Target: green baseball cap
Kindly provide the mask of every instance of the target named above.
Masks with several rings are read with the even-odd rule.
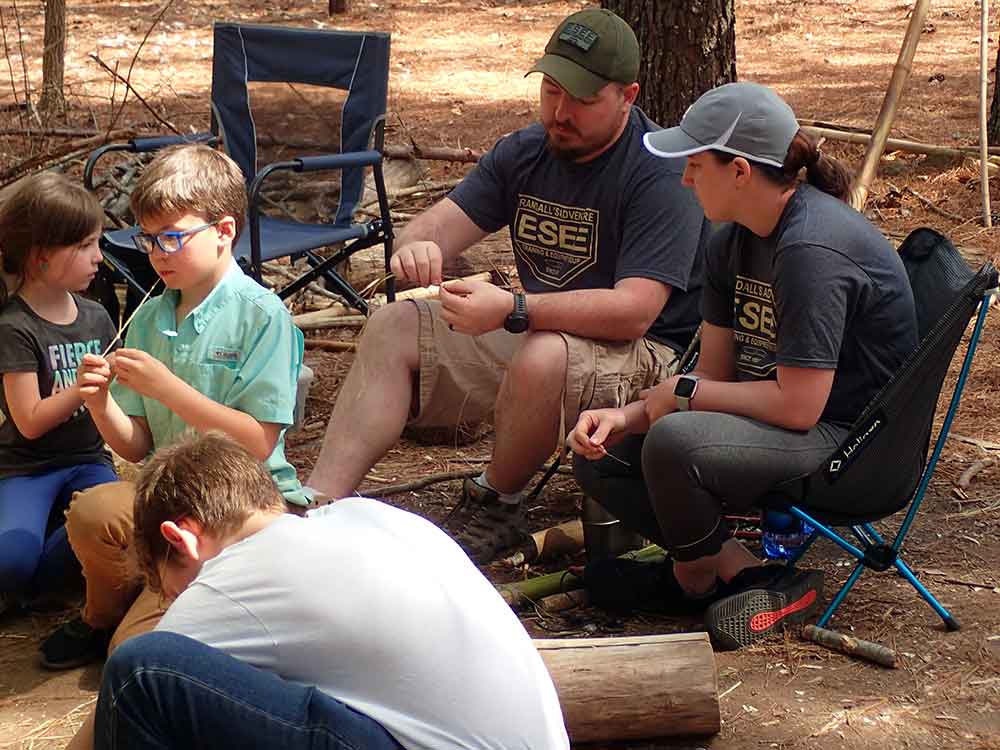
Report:
[[[526,75],[537,72],[547,75],[554,80],[574,98],[584,98],[592,96],[611,81],[629,84],[636,81],[638,76],[640,52],[637,39],[631,27],[619,16],[607,9],[591,8],[572,14],[562,21],[549,40],[543,57],[538,60]]]

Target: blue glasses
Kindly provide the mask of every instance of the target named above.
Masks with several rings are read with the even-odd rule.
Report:
[[[141,252],[148,255],[153,253],[156,248],[166,254],[172,254],[182,250],[192,236],[208,228],[216,226],[219,222],[210,222],[193,228],[177,231],[166,231],[155,234],[138,233],[132,238],[137,249]]]

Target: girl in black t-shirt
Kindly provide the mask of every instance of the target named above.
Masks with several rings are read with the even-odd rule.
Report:
[[[88,287],[102,260],[98,245],[103,213],[97,199],[82,187],[55,173],[41,173],[24,179],[7,192],[0,206],[0,254],[3,273],[0,284],[0,412],[0,611],[8,608],[18,595],[36,594],[61,582],[76,563],[61,522],[72,493],[117,479],[109,453],[82,401],[76,376],[77,367],[85,352],[101,353],[117,338],[113,322],[101,306],[76,294]]]
[[[693,189],[708,219],[720,225],[709,244],[701,306],[703,319],[700,356],[694,373],[670,378],[624,408],[583,412],[570,438],[581,486],[620,519],[667,547],[673,559],[656,567],[616,561],[588,570],[588,581],[618,604],[649,604],[673,611],[706,610],[706,624],[717,645],[730,648],[753,640],[812,612],[822,587],[822,572],[763,565],[729,534],[722,514],[747,511],[779,482],[813,472],[836,447],[874,394],[884,385],[918,343],[912,292],[901,259],[880,233],[846,203],[849,174],[802,133],[789,106],[769,88],[751,83],[736,83],[710,90],[687,111],[679,127],[646,134],[646,149],[663,158],[687,157],[684,184]],[[618,438],[617,463],[601,460]]]

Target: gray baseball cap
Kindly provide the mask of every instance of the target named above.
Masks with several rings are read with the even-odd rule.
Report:
[[[767,86],[749,82],[740,82],[722,85],[706,92],[688,108],[679,126],[647,133],[643,138],[645,147],[656,156],[667,158],[678,158],[709,150],[717,150],[780,168],[783,164],[790,145],[799,129],[799,125],[789,105]]]

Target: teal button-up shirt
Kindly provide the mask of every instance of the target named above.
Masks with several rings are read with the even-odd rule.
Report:
[[[172,373],[210,399],[267,423],[292,424],[297,382],[303,355],[303,337],[279,298],[247,276],[235,262],[213,291],[177,326],[176,309],[180,296],[177,290],[166,290],[161,296],[148,300],[131,320],[125,346],[144,351],[164,363]],[[147,419],[155,450],[169,445],[191,427],[178,416],[155,399],[144,397],[115,381],[110,392],[126,414]],[[265,464],[287,502],[299,505],[308,504],[295,470],[284,456],[284,429]]]

